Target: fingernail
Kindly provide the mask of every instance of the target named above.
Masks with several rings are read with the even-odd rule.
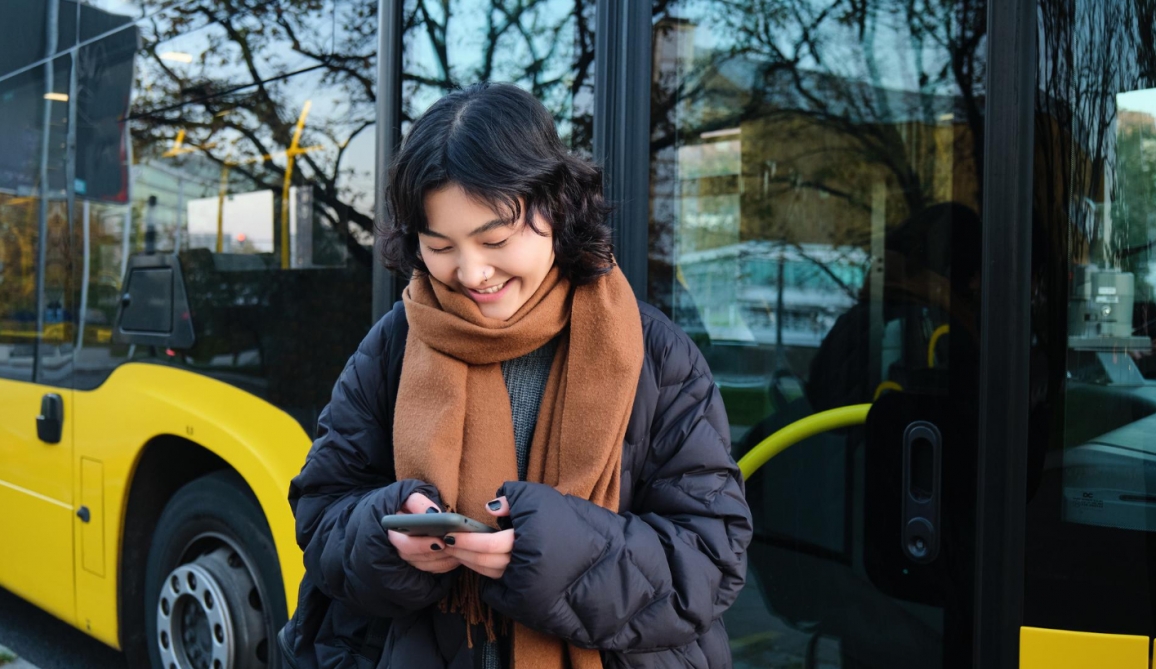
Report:
[[[431,545],[431,549],[435,551],[439,551],[443,549],[442,548],[439,544],[435,543]]]
[[[429,507],[426,511],[427,514],[438,513],[440,512],[438,508],[436,507]]]
[[[444,539],[443,540],[447,545],[451,545],[451,546],[455,545],[456,541],[456,539],[452,536],[446,536],[442,538]]]
[[[495,499],[487,503],[487,506],[490,510],[497,511],[501,509],[501,503],[500,499]]]

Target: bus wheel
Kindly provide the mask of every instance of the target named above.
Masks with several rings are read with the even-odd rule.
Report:
[[[151,666],[167,669],[262,669],[276,666],[276,633],[285,622],[287,609],[277,556],[265,517],[240,477],[231,471],[211,474],[186,484],[171,498],[160,517],[149,552],[146,569],[145,616]]]

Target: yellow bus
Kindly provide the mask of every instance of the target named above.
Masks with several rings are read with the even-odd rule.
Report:
[[[447,90],[482,79],[514,81],[550,108],[566,143],[604,165],[618,260],[639,296],[661,308],[705,353],[725,402],[756,522],[746,589],[725,615],[734,667],[1147,669],[1156,628],[1156,359],[1151,350],[1156,321],[1156,20],[1144,0],[652,0],[331,0],[265,3],[218,0],[8,0],[0,20],[0,586],[127,655],[131,666],[246,669],[277,666],[276,633],[293,612],[303,567],[286,498],[334,382],[366,332],[397,298],[403,281],[382,269],[373,246],[381,177],[408,123]]]

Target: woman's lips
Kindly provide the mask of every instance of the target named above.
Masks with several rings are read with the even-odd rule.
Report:
[[[491,303],[500,300],[508,291],[511,285],[515,279],[507,279],[500,289],[491,293],[484,293],[473,289],[467,288],[468,295],[476,302],[481,303]]]

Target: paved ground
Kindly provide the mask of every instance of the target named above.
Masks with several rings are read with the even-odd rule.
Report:
[[[776,616],[760,594],[756,574],[748,569],[746,585],[733,606],[723,615],[730,641],[735,669],[802,669],[807,666],[807,648],[812,636],[789,626]],[[817,641],[814,667],[818,669],[836,669],[840,666],[838,641],[821,636]]]
[[[5,590],[0,589],[0,644],[8,648],[22,660],[35,666],[30,668],[26,665],[22,667],[19,663],[4,665],[3,669],[104,669],[127,669],[127,664],[122,654],[37,608]]]
[[[40,669],[22,658],[16,657],[12,651],[3,645],[0,645],[0,666],[4,669]]]
[[[3,665],[1,669],[129,669],[123,655],[42,611],[5,590],[0,589],[0,645],[8,647],[19,657],[34,666]],[[754,574],[748,573],[750,580],[735,605],[727,614],[727,626],[730,634],[736,669],[760,669],[767,667],[794,669],[803,667],[808,635],[785,625],[774,615],[760,598]],[[817,666],[821,669],[835,669],[838,665],[838,642],[820,640]]]

